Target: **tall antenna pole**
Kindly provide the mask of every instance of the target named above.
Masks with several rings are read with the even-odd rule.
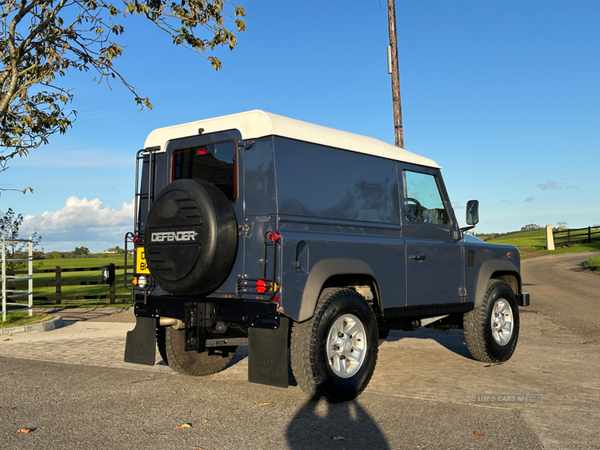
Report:
[[[394,116],[395,145],[404,149],[404,144],[402,118],[399,71],[398,58],[397,42],[396,21],[395,0],[388,0],[388,17],[390,44],[388,56],[390,60],[389,62],[391,67],[392,83],[393,110]]]

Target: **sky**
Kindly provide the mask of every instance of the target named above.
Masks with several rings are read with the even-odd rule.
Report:
[[[246,33],[238,33],[238,47],[216,51],[224,67],[216,73],[204,58],[171,44],[171,39],[141,19],[124,21],[125,32],[117,41],[127,46],[116,67],[141,96],[148,96],[155,109],[140,111],[129,92],[117,82],[96,84],[91,73],[71,73],[58,81],[72,90],[77,118],[72,129],[22,158],[12,160],[7,171],[0,173],[0,188],[9,189],[34,188],[34,194],[6,191],[0,194],[0,213],[10,208],[24,216],[21,238],[36,230],[43,238],[40,246],[47,251],[70,251],[81,245],[96,253],[123,244],[125,233],[133,230],[135,155],[154,128],[256,109],[369,136],[394,144],[391,79],[387,71],[387,11],[384,0],[277,1],[239,0],[246,12]],[[598,167],[600,152],[600,0],[436,0],[396,1],[398,46],[405,149],[437,161],[460,223],[464,227],[465,203],[472,198],[480,200],[480,220],[476,233],[511,232],[531,223],[543,226],[566,222],[571,229],[600,224],[600,197],[598,193]]]

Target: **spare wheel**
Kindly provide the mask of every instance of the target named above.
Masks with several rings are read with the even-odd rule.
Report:
[[[145,253],[148,267],[153,278],[164,290],[176,295],[207,295],[213,292],[223,283],[231,271],[237,251],[237,222],[230,202],[220,190],[211,184],[199,179],[181,179],[173,182],[163,189],[153,203],[147,218],[144,236]]]

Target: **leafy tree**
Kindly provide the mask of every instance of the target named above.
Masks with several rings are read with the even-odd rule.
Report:
[[[203,54],[220,46],[236,47],[237,41],[234,32],[229,30],[226,20],[240,32],[245,31],[244,8],[233,5],[229,0],[184,0],[173,2],[158,0],[58,0],[50,1],[0,0],[0,56],[3,66],[0,76],[0,172],[6,170],[8,161],[17,156],[27,156],[30,150],[48,142],[49,137],[56,133],[65,133],[76,118],[76,111],[66,111],[66,106],[73,98],[71,91],[57,80],[71,70],[95,72],[97,82],[117,79],[127,87],[140,107],[153,108],[148,98],[140,96],[115,68],[114,61],[125,49],[114,40],[124,32],[123,19],[129,16],[142,16],[170,36],[174,44],[183,46],[205,57],[216,71],[222,66],[218,57]],[[227,3],[234,10],[231,14],[225,11]]]
[[[542,227],[536,224],[530,224],[523,226],[521,229],[521,231],[540,230]]]
[[[76,247],[73,253],[74,256],[85,256],[89,255],[89,249],[85,247],[81,246],[83,247]]]

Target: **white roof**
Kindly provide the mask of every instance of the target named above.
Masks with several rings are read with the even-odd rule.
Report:
[[[151,132],[145,143],[145,148],[160,146],[163,151],[169,141],[175,139],[197,135],[199,127],[204,129],[203,134],[235,129],[239,130],[243,140],[255,139],[267,136],[274,135],[356,152],[373,155],[399,161],[425,166],[438,168],[439,166],[432,160],[413,153],[374,138],[317,125],[258,110],[251,111],[157,129]]]

